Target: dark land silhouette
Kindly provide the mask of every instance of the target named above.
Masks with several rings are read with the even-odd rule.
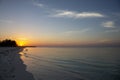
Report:
[[[0,42],[0,47],[17,47],[18,46],[15,40],[6,39],[1,41]]]

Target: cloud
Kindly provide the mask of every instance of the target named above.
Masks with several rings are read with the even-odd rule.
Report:
[[[74,35],[87,32],[91,30],[88,28],[86,28],[81,30],[76,30],[64,32],[64,34],[69,35]]]
[[[90,31],[92,29],[88,28],[84,28],[86,29],[83,29],[78,32],[83,33]]]
[[[45,5],[41,3],[40,4],[39,0],[31,0],[33,1],[33,5],[40,7],[43,7]]]
[[[52,15],[54,16],[52,17],[62,17],[75,18],[87,18],[100,17],[98,18],[104,17],[104,15],[100,13],[92,12],[78,12],[72,11],[62,10],[58,10],[54,12],[56,13]]]
[[[0,22],[5,23],[13,23],[13,21],[11,20],[0,20]]]
[[[98,42],[103,43],[112,41],[109,39],[103,39],[98,41]]]
[[[44,5],[40,3],[34,3],[32,4],[39,7],[43,7]]]
[[[113,30],[106,30],[105,32],[107,33],[118,32],[120,31],[117,29]]]
[[[103,27],[110,28],[115,28],[115,23],[112,21],[106,21],[108,22],[104,22],[102,23]]]

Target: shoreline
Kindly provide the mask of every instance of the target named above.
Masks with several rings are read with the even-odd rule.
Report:
[[[33,76],[30,72],[26,71],[26,66],[20,57],[19,51],[20,52],[25,48],[23,47],[0,47],[0,80],[35,80]]]

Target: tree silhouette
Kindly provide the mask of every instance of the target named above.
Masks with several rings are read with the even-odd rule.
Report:
[[[18,46],[15,40],[5,39],[7,40],[0,41],[0,47],[17,47]]]

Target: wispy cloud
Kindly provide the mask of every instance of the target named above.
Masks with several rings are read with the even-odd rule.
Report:
[[[33,1],[33,5],[36,6],[40,7],[44,7],[44,3],[43,5],[39,0],[31,0]]]
[[[33,3],[35,6],[42,7],[46,10],[50,10],[46,12],[49,12],[50,15],[48,16],[53,17],[61,17],[74,18],[101,18],[106,16],[102,14],[97,12],[81,12],[66,10],[61,10],[57,9],[57,11],[55,8],[51,8],[47,6],[46,5],[39,2],[37,2],[33,1]]]
[[[106,30],[105,32],[107,33],[118,32],[120,31],[117,29],[113,30]]]
[[[110,28],[115,28],[115,23],[112,21],[106,21],[108,22],[103,22],[102,25],[103,27]]]
[[[54,14],[53,13],[53,17],[62,17],[75,18],[89,18],[100,17],[98,18],[104,17],[104,15],[100,13],[94,12],[77,12],[73,11],[61,10],[56,10]]]
[[[87,32],[91,30],[90,28],[86,28],[79,31],[82,33]]]
[[[64,32],[64,34],[69,35],[74,35],[84,33],[90,31],[92,29],[87,28],[80,30],[76,30],[68,31]]]
[[[11,20],[2,20],[1,18],[0,22],[5,23],[13,23],[13,21]]]
[[[103,43],[112,41],[109,39],[103,39],[98,41],[98,42]]]
[[[44,7],[44,4],[40,3],[35,3],[34,1],[33,5],[40,7]]]

